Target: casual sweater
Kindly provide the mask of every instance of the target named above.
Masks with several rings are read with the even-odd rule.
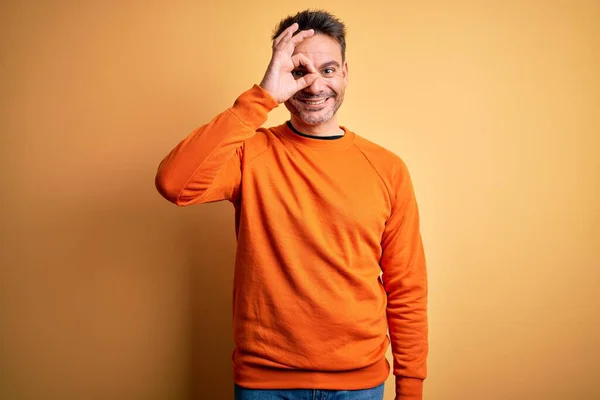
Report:
[[[242,387],[262,389],[304,388],[309,389],[352,390],[374,387],[385,381],[390,368],[384,354],[391,341],[397,399],[420,399],[426,374],[427,338],[427,283],[425,261],[420,232],[417,204],[407,167],[398,156],[342,127],[344,135],[334,140],[321,140],[300,135],[285,124],[268,129],[263,128],[268,112],[277,106],[276,101],[257,84],[237,98],[233,106],[193,132],[173,149],[160,164],[156,178],[157,189],[166,199],[180,206],[226,200],[234,204],[237,245],[233,291],[233,324],[235,348],[232,357],[235,382]]]

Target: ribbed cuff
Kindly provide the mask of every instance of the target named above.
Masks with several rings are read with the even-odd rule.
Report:
[[[422,379],[403,377],[396,377],[396,395],[395,400],[422,400],[423,386],[423,381]]]

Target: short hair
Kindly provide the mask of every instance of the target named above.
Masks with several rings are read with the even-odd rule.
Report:
[[[342,61],[345,60],[346,40],[345,41],[346,31],[344,23],[329,12],[322,10],[304,10],[292,16],[291,15],[281,20],[275,29],[272,39],[276,38],[286,29],[294,23],[298,23],[299,27],[298,31],[312,29],[317,33],[324,34],[334,39],[341,46]]]

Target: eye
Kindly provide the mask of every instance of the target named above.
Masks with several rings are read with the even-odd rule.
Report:
[[[323,70],[323,72],[324,74],[329,75],[335,73],[335,68],[331,67],[329,67]]]
[[[299,78],[305,75],[305,71],[301,70],[294,70],[293,69],[292,74],[294,78]]]

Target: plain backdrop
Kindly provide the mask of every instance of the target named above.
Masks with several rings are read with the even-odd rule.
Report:
[[[340,115],[341,124],[399,154],[410,168],[420,206],[430,279],[430,357],[424,397],[429,400],[562,399],[600,399],[600,292],[600,2],[591,0],[453,1],[190,1],[56,1],[2,1],[0,7],[0,265],[0,398],[7,400],[69,399],[104,400],[231,400],[231,295],[235,241],[232,205],[225,203],[179,208],[163,200],[154,189],[154,175],[161,158],[191,131],[231,105],[238,95],[260,81],[270,58],[271,32],[281,18],[305,8],[326,8],[347,23],[350,81]],[[267,125],[281,124],[289,115],[283,106],[272,112]],[[385,399],[393,399],[393,379],[389,379]]]

